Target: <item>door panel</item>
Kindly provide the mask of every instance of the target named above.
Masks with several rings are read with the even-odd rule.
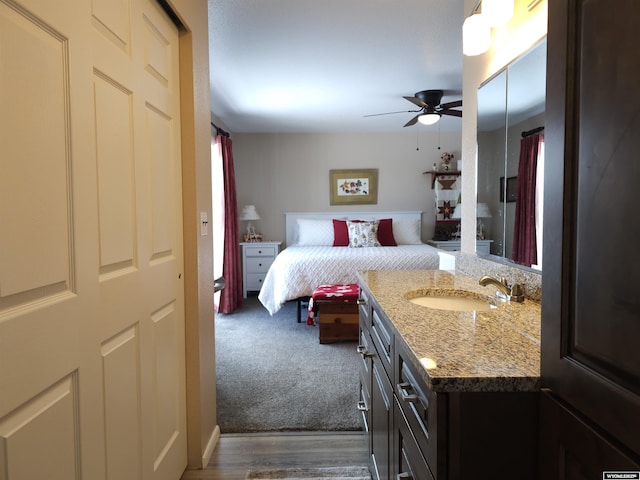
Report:
[[[18,478],[23,479],[40,478],[44,475],[51,480],[67,480],[81,477],[79,469],[80,448],[78,426],[75,407],[78,402],[76,383],[77,376],[73,373],[42,392],[36,397],[24,403],[17,409],[0,421],[0,471],[6,479]]]
[[[178,62],[178,28],[154,0],[0,0],[0,143],[4,152],[0,159],[0,424],[0,478],[35,478],[150,479],[176,480],[186,467],[186,429],[182,224]]]
[[[640,354],[635,344],[640,335],[640,301],[636,271],[640,268],[640,252],[624,243],[640,234],[640,220],[614,205],[635,205],[640,167],[636,159],[640,144],[640,98],[634,86],[640,76],[640,61],[635,44],[636,26],[634,20],[640,13],[640,3],[633,0],[619,0],[613,10],[606,0],[563,0],[549,3],[546,127],[545,197],[545,222],[542,327],[542,385],[550,387],[553,393],[640,458]]]

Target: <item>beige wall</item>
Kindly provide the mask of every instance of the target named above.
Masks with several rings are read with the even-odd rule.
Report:
[[[547,34],[547,0],[543,0],[529,12],[527,7],[532,0],[515,0],[514,16],[507,25],[492,29],[492,45],[489,51],[482,55],[471,57],[465,56],[463,60],[463,97],[464,113],[462,125],[462,141],[463,171],[470,175],[463,175],[462,188],[462,198],[476,199],[476,152],[477,90],[482,83],[535,44]],[[462,238],[462,251],[469,253],[475,253],[475,235],[476,229],[475,202],[464,202],[463,203]],[[464,16],[470,15],[478,0],[464,0]]]
[[[422,131],[417,135],[414,128],[411,132],[389,133],[255,134],[232,134],[239,210],[246,204],[255,204],[262,219],[253,223],[257,231],[263,233],[265,239],[285,240],[284,213],[288,211],[380,211],[423,210],[423,241],[432,238],[435,224],[434,193],[430,184],[430,176],[422,173],[432,169],[433,163],[440,163],[441,152],[455,153],[455,160],[460,158],[460,132]],[[377,205],[341,206],[330,206],[329,169],[375,168],[379,169],[378,201]],[[240,222],[241,232],[246,228],[246,222]]]
[[[168,0],[169,4],[183,24],[180,34],[180,63],[183,172],[183,219],[184,223],[186,336],[188,461],[190,468],[201,468],[207,463],[219,435],[216,423],[215,361],[214,334],[212,247],[211,236],[199,236],[199,212],[211,212],[209,78],[207,0]]]

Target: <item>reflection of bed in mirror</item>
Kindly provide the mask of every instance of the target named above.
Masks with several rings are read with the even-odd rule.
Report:
[[[439,250],[421,242],[421,212],[337,212],[285,213],[287,247],[278,255],[267,272],[258,299],[272,315],[288,301],[311,296],[318,285],[329,284],[357,283],[356,271],[362,270],[439,269]],[[342,222],[346,220],[385,220],[386,234],[380,231],[378,237],[385,246],[360,248],[345,246],[334,246],[336,235],[334,220]],[[393,235],[393,242],[389,236],[390,231]]]
[[[482,84],[478,92],[478,130],[477,135],[478,151],[477,202],[487,204],[491,212],[491,217],[484,220],[485,238],[493,239],[491,254],[508,259],[513,259],[515,221],[518,199],[507,194],[507,187],[518,181],[519,160],[523,135],[539,134],[545,123],[544,107],[546,84],[546,38]],[[537,264],[541,265],[541,242]],[[538,186],[543,187],[542,180]],[[541,212],[539,220],[541,226]]]

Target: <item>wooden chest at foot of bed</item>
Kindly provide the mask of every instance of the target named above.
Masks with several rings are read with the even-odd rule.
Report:
[[[349,340],[357,341],[359,336],[359,320],[358,305],[354,303],[343,303],[318,301],[319,335],[319,344],[332,343],[336,341]]]

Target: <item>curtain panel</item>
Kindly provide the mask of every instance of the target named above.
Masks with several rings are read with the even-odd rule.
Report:
[[[512,257],[515,262],[522,265],[529,266],[537,264],[536,219],[536,195],[537,187],[536,182],[538,157],[541,151],[544,138],[543,134],[535,134],[521,139],[521,143],[518,174],[515,219],[513,253]]]
[[[232,149],[232,140],[226,136],[218,136],[216,140],[220,143],[222,152],[224,183],[224,240],[223,275],[226,285],[221,294],[218,313],[231,313],[242,305],[242,279],[240,249],[238,233],[238,223],[235,174]]]

